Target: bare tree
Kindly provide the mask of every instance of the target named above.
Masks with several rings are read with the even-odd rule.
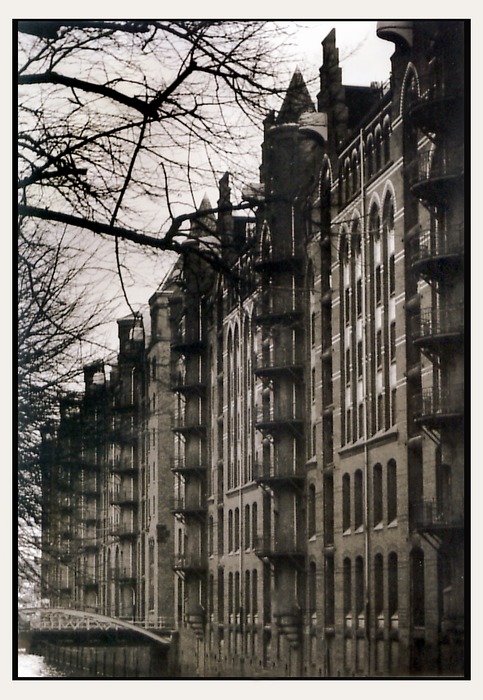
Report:
[[[114,241],[117,272],[129,306],[124,282],[130,265],[123,266],[121,245],[155,252],[164,251],[201,256],[217,269],[229,273],[210,222],[205,245],[186,248],[183,244],[195,217],[200,228],[217,210],[196,212],[196,201],[204,189],[216,186],[222,172],[230,169],[236,186],[245,182],[250,151],[255,146],[254,168],[259,144],[249,138],[254,125],[259,128],[273,98],[286,88],[286,80],[276,82],[282,66],[280,49],[288,39],[287,31],[271,23],[255,21],[92,21],[40,21],[18,21],[19,122],[18,126],[19,298],[19,483],[20,569],[29,578],[37,573],[32,564],[32,547],[37,544],[40,503],[39,439],[41,425],[55,415],[58,396],[80,368],[79,345],[99,323],[98,306],[81,302],[94,267],[101,267],[105,241]],[[230,209],[250,206],[246,203]]]
[[[179,251],[180,235],[189,231],[184,222],[190,219],[198,190],[217,183],[217,156],[222,156],[224,170],[230,170],[235,180],[245,172],[242,155],[249,131],[266,113],[269,98],[279,93],[275,74],[280,72],[279,46],[286,37],[274,24],[256,21],[183,21],[55,22],[20,22],[19,80],[20,108],[19,149],[19,185],[20,213],[25,216],[56,221],[164,250]]]
[[[19,541],[19,574],[22,579],[35,580],[39,573],[34,561],[41,520],[41,469],[39,454],[42,426],[57,417],[59,396],[74,384],[82,367],[80,353],[84,351],[86,360],[92,349],[89,344],[90,336],[104,320],[100,306],[90,296],[82,276],[88,274],[88,263],[90,256],[78,248],[63,226],[53,230],[52,224],[22,221],[18,234],[18,334],[18,509]]]

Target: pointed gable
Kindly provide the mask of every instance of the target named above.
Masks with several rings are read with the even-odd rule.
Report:
[[[276,121],[279,124],[297,122],[302,113],[309,112],[314,112],[315,108],[300,70],[297,67],[293,75],[284,100]]]

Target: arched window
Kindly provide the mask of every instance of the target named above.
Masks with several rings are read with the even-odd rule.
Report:
[[[252,548],[255,549],[257,545],[258,522],[258,509],[256,501],[252,506]]]
[[[234,577],[235,584],[234,589],[234,611],[237,616],[239,614],[240,606],[240,574],[237,570]]]
[[[317,593],[316,588],[316,564],[312,561],[309,566],[309,587],[308,585],[309,592],[309,598],[308,602],[309,608],[309,612],[312,616],[316,611]]]
[[[228,613],[230,616],[233,615],[234,607],[234,602],[233,579],[233,574],[231,571],[228,576]]]
[[[363,526],[363,476],[362,472],[359,468],[354,475],[354,527],[356,530]]]
[[[390,118],[386,116],[384,120],[382,136],[383,136],[383,156],[385,164],[389,163],[390,159]]]
[[[374,465],[373,472],[373,522],[374,526],[381,524],[383,519],[383,505],[382,482],[382,465],[378,463],[379,464]]]
[[[234,532],[234,548],[237,552],[240,548],[240,513],[239,508],[235,509]]]
[[[388,523],[395,521],[397,517],[397,469],[395,459],[390,459],[387,465],[387,519]]]
[[[208,613],[211,619],[213,619],[214,607],[214,576],[212,573],[209,578],[208,601]]]
[[[244,592],[245,602],[245,614],[248,615],[251,613],[251,585],[250,587],[251,580],[251,575],[250,570],[245,570],[245,588]]]
[[[411,612],[413,626],[422,627],[425,625],[425,580],[424,553],[420,548],[416,548],[411,552],[410,559],[411,589]]]
[[[351,157],[351,166],[352,188],[352,192],[353,194],[357,193],[360,187],[360,181],[359,177],[360,173],[359,164],[359,158],[357,150],[353,150]]]
[[[315,484],[310,484],[308,491],[308,534],[309,538],[316,534],[316,493]]]
[[[230,508],[228,515],[228,551],[231,552],[233,551],[233,512]]]
[[[388,610],[391,626],[397,626],[398,608],[398,558],[396,552],[390,552],[388,558]]]
[[[366,165],[367,179],[369,179],[373,176],[375,171],[374,156],[374,139],[372,134],[370,134],[367,139],[366,146]]]
[[[251,544],[251,538],[250,534],[251,524],[251,520],[250,505],[246,503],[245,508],[244,531],[244,545],[245,549],[250,548]]]
[[[343,562],[343,596],[344,618],[346,625],[352,617],[352,576],[351,561],[347,556]]]
[[[363,558],[359,555],[355,560],[355,612],[357,620],[357,627],[364,627],[364,622],[365,618],[364,613],[364,565]]]
[[[351,196],[351,183],[350,162],[347,157],[344,164],[344,189],[345,187],[344,195],[344,199],[347,204]]]
[[[377,172],[381,169],[382,163],[382,131],[380,126],[378,125],[375,130],[375,171]]]
[[[213,555],[213,547],[214,525],[214,521],[213,516],[209,516],[208,529],[208,554],[209,556]]]
[[[253,569],[252,574],[252,614],[255,615],[258,613],[258,573],[257,569]]]
[[[383,618],[384,604],[384,583],[383,562],[383,558],[381,554],[376,554],[374,561],[374,613],[376,620],[376,625],[378,619]]]
[[[350,476],[348,473],[344,473],[342,480],[342,517],[343,523],[342,528],[344,533],[349,530],[351,526],[351,507],[350,484]]]

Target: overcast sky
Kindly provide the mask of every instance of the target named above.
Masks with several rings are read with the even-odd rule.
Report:
[[[336,43],[339,50],[339,58],[344,84],[357,85],[369,85],[372,81],[384,82],[390,77],[390,57],[394,50],[394,44],[377,38],[376,31],[376,21],[308,21],[295,20],[287,22],[292,30],[297,25],[296,35],[292,38],[292,59],[285,65],[280,67],[282,85],[284,80],[288,86],[292,74],[296,67],[300,69],[308,85],[311,96],[315,103],[318,90],[318,74],[322,61],[322,41],[332,29],[336,28]],[[146,258],[129,247],[130,251],[125,259],[125,263],[131,272],[128,295],[133,308],[147,307],[148,300],[157,288],[172,264],[173,257],[162,253],[154,257]],[[119,292],[117,308],[113,312],[113,323],[106,329],[102,342],[116,351],[117,343],[117,325],[115,320],[130,312]],[[198,192],[198,206],[203,196],[207,194],[213,205],[217,200],[217,190],[208,187],[204,192]],[[254,136],[256,141],[255,152],[259,155],[262,136],[260,132]],[[254,179],[258,175],[257,171],[259,164],[257,155],[254,164]],[[116,285],[117,281],[113,278],[112,283]]]

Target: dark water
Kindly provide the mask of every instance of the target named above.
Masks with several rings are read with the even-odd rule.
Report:
[[[18,656],[18,678],[56,678],[69,677],[69,674],[49,664],[40,656],[29,654],[19,651]]]

